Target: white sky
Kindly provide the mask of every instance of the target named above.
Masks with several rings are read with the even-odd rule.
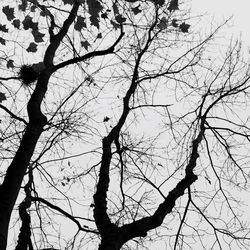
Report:
[[[218,24],[225,19],[229,18],[233,13],[234,17],[233,20],[234,28],[228,32],[234,32],[236,37],[242,32],[242,39],[246,45],[246,46],[250,46],[250,0],[237,0],[239,1],[231,0],[191,0],[190,4],[192,7],[192,16],[195,12],[199,13],[206,13],[210,16],[214,16],[215,20],[218,20]]]
[[[239,1],[231,0],[191,0],[192,11],[196,11],[199,13],[206,13],[210,16],[214,16],[216,20],[223,20],[223,16],[225,19],[233,14],[233,21],[234,27],[232,30],[237,36],[241,31],[243,43],[249,43],[250,39],[250,0],[237,0]],[[250,44],[246,44],[248,47]]]

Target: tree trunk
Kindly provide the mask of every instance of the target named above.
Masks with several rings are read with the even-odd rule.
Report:
[[[101,244],[99,245],[99,249],[97,250],[120,250],[124,242],[122,240],[122,234],[120,234],[117,232],[113,233],[110,233],[102,238],[101,240]]]
[[[0,250],[5,250],[7,245],[8,226],[9,226],[10,217],[22,183],[23,177],[25,174],[31,158],[33,154],[36,144],[42,132],[44,126],[46,122],[45,118],[41,115],[41,119],[36,121],[36,123],[29,123],[27,127],[19,148],[14,158],[7,171],[3,182],[0,188]]]

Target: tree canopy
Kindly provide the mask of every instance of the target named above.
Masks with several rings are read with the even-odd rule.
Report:
[[[136,249],[249,249],[249,215],[247,211],[250,172],[248,155],[250,138],[249,123],[250,72],[248,59],[243,56],[241,41],[231,39],[226,48],[218,37],[228,21],[218,26],[211,24],[209,31],[200,30],[203,15],[195,18],[189,8],[192,2],[153,0],[2,0],[1,4],[0,41],[0,115],[1,164],[0,175],[0,249],[97,249],[101,250]]]

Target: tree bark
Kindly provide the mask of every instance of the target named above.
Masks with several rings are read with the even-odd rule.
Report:
[[[53,59],[54,61],[55,54],[61,42],[67,33],[69,28],[75,19],[80,5],[79,1],[75,1],[69,14],[68,18],[64,21],[63,25],[57,34],[55,35],[50,31],[51,36],[50,43],[44,55],[44,64],[46,68],[40,73],[34,92],[32,94],[27,106],[29,121],[19,147],[14,157],[12,162],[8,168],[3,182],[0,188],[0,250],[5,250],[7,245],[8,229],[11,214],[21,187],[22,181],[27,169],[39,138],[47,121],[46,117],[41,113],[41,104],[44,98],[49,80],[54,68]]]
[[[2,184],[0,187],[0,250],[6,250],[7,241],[8,229],[11,213],[20,190],[22,181],[27,169],[27,167],[33,154],[36,144],[42,132],[45,121],[44,117],[41,113],[40,121],[36,119],[36,123],[32,122],[27,125],[26,131],[20,144],[20,146],[15,156],[6,173],[6,175]]]
[[[112,226],[108,228],[107,228],[106,232],[102,235],[100,244],[98,250],[120,250],[125,241],[123,240],[124,234],[121,232],[120,228],[113,224],[112,225]]]

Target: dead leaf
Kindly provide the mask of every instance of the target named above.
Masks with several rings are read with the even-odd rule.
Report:
[[[0,92],[0,103],[5,100],[7,100],[7,99],[4,93]]]
[[[99,30],[99,18],[95,17],[96,16],[91,16],[90,19],[91,25],[92,25],[98,28]]]
[[[16,20],[13,20],[12,24],[15,28],[19,29],[20,27],[20,20],[18,19],[14,19]]]
[[[138,6],[131,9],[134,14],[136,15],[141,12],[143,11],[139,8],[140,6],[139,4]]]
[[[9,21],[10,21],[15,18],[14,13],[14,8],[10,8],[7,4],[7,6],[4,6],[2,9],[2,11],[6,16],[8,20]]]
[[[9,61],[8,59],[7,65],[6,65],[8,69],[10,68],[14,68],[14,64],[13,63],[14,61],[10,59]]]
[[[0,42],[2,45],[6,45],[6,40],[0,37]]]
[[[28,2],[26,1],[28,0],[22,0],[22,3],[19,5],[18,6],[19,10],[24,11],[26,10]]]
[[[101,18],[106,19],[108,18],[108,15],[106,11],[105,13],[103,13],[101,14]]]
[[[33,53],[37,51],[37,44],[36,44],[33,42],[32,41],[29,45],[29,47],[25,50],[28,52],[32,52]]]
[[[184,21],[182,24],[181,23],[179,27],[181,30],[181,32],[186,33],[187,33],[189,28],[190,28],[190,25],[185,23]]]
[[[160,29],[166,29],[168,26],[168,22],[166,18],[167,17],[162,17],[158,25],[156,26]]]
[[[80,32],[82,29],[87,27],[85,22],[85,18],[84,18],[81,16],[77,16],[77,20],[74,26],[75,30]]]
[[[92,25],[93,25],[99,29],[99,14],[103,8],[99,1],[97,0],[87,0],[87,3],[90,16],[91,14],[90,20]]]
[[[89,51],[88,50],[89,45],[90,47],[90,43],[86,40],[81,42],[81,46],[85,48],[85,50]]]
[[[167,9],[171,12],[179,9],[178,4],[178,0],[171,0],[171,1],[168,8]]]
[[[107,116],[105,116],[103,120],[103,122],[106,122],[110,120],[111,119]]]
[[[113,7],[113,10],[115,15],[119,15],[119,10],[116,3],[114,3],[112,7]]]
[[[176,28],[179,26],[177,22],[177,19],[173,19],[172,22],[172,26]]]
[[[23,21],[22,23],[25,30],[28,30],[30,28],[33,30],[38,30],[38,22],[33,22],[32,17],[28,15],[27,15]]]
[[[1,25],[0,23],[0,31],[7,33],[8,32],[8,28],[7,30],[6,25]]]
[[[43,37],[46,35],[42,33],[37,30],[32,30],[32,34],[36,43],[39,43],[44,41],[43,38]]]
[[[121,24],[122,23],[126,21],[126,18],[119,14],[119,15],[116,16],[115,19],[117,22]]]

